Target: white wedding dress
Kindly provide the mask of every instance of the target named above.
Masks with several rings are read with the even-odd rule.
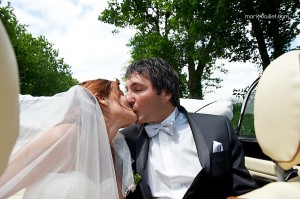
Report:
[[[113,193],[111,188],[113,187],[115,182],[113,178],[108,179],[101,183],[99,187],[88,179],[83,175],[77,172],[71,172],[67,173],[56,173],[50,174],[44,178],[28,188],[25,193],[23,199],[60,199],[83,198],[96,198],[96,196],[101,196],[98,198],[113,198]]]
[[[20,134],[10,158],[10,162],[5,172],[0,177],[0,199],[9,197],[13,198],[20,197],[26,199],[115,199],[119,198],[113,161],[105,124],[99,104],[91,93],[86,89],[80,86],[74,86],[66,92],[55,95],[51,97],[34,97],[27,95],[20,95]],[[122,192],[124,196],[134,188],[130,154],[124,138],[119,133],[115,142],[117,170],[122,177]],[[20,190],[24,190],[17,196],[12,196]]]

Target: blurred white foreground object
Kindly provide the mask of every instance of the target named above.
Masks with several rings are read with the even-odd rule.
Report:
[[[207,114],[218,115],[222,115],[227,116],[229,120],[232,120],[233,116],[233,107],[232,102],[223,100],[221,101],[206,100],[190,99],[186,99],[180,98],[180,104],[189,112],[195,112]]]
[[[3,25],[0,19],[0,82],[0,91],[1,95],[0,102],[0,175],[2,174],[6,167],[9,156],[13,148],[18,135],[19,123],[19,103],[18,99],[19,89],[19,81],[17,63],[15,55],[11,44],[9,38]]]

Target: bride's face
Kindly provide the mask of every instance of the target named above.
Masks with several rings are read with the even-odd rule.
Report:
[[[120,112],[125,114],[121,114],[124,121],[124,127],[131,125],[136,122],[137,118],[137,116],[134,112],[130,105],[129,104],[127,100],[127,97],[122,94],[120,98],[120,103],[122,111]]]
[[[137,118],[137,116],[133,111],[127,100],[126,95],[125,97],[123,93],[120,89],[119,92],[119,96],[116,100],[116,98],[112,98],[110,102],[107,103],[109,103],[110,113],[111,113],[110,116],[111,117],[119,124],[120,128],[128,127],[129,126],[136,122]]]

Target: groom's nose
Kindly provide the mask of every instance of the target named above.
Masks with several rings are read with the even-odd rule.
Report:
[[[133,95],[128,92],[126,96],[126,98],[130,106],[133,107],[134,103],[135,103],[135,99],[134,99]]]

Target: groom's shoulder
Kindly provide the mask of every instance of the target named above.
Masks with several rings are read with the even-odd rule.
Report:
[[[223,123],[228,121],[228,118],[226,116],[222,115],[218,115],[202,113],[187,113],[187,117],[191,120],[191,119],[198,122],[200,121],[200,123],[204,123],[208,125],[212,123]]]

